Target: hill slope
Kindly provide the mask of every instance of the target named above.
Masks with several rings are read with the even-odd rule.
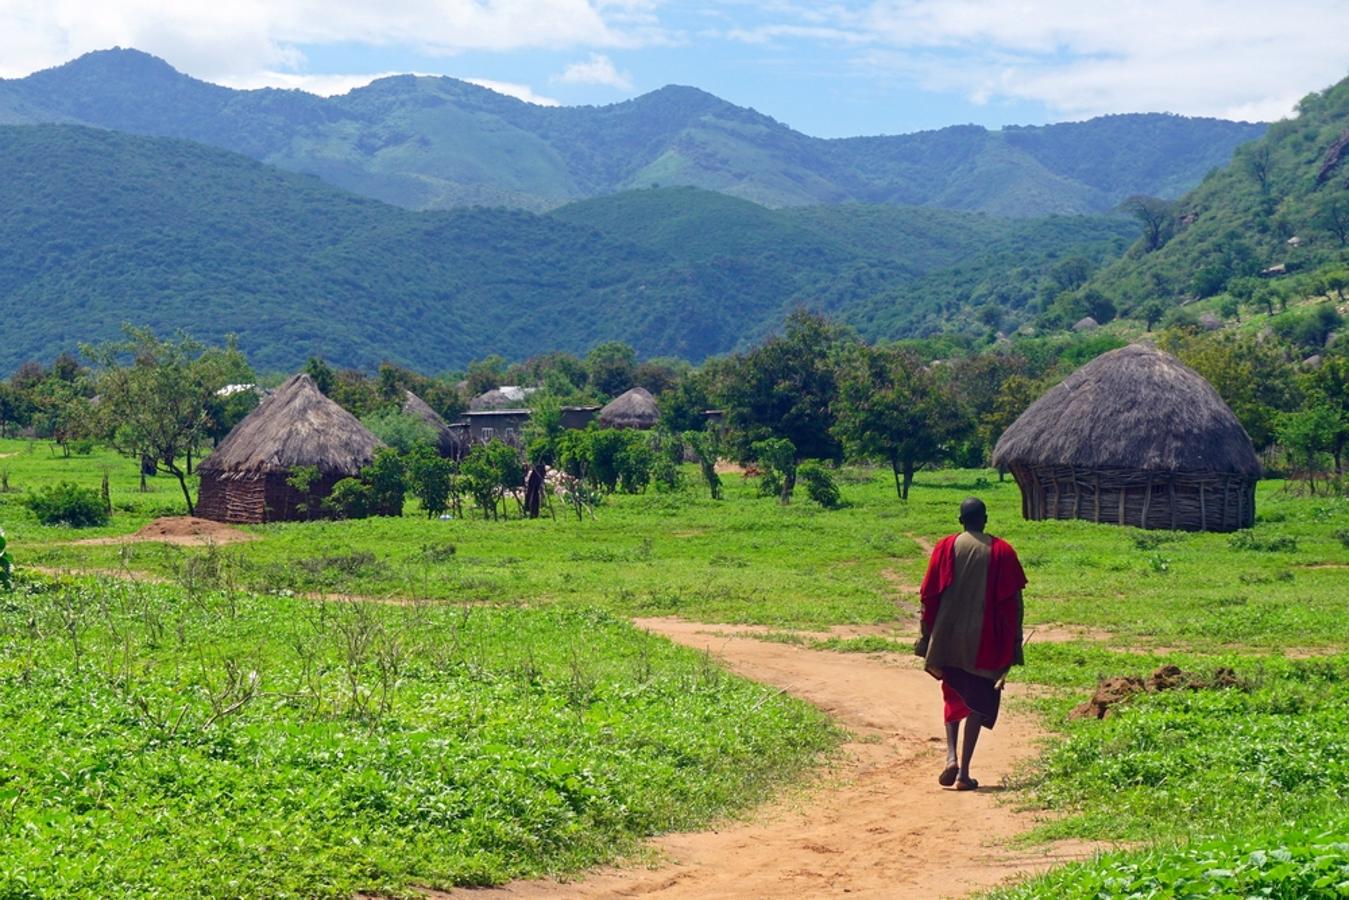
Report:
[[[777,210],[693,188],[634,191],[564,207],[552,215],[481,209],[416,213],[345,193],[315,178],[290,173],[192,142],[134,136],[76,126],[0,126],[0,248],[0,317],[5,323],[0,370],[115,335],[124,320],[215,340],[236,332],[244,349],[264,370],[293,368],[314,352],[342,365],[370,367],[387,358],[431,372],[459,366],[493,352],[517,359],[550,348],[582,352],[602,340],[627,340],[644,355],[678,355],[694,360],[732,348],[777,324],[794,305],[824,307],[876,337],[909,334],[944,307],[948,313],[970,300],[970,278],[1002,278],[1000,248],[1015,245],[1031,291],[1039,270],[1066,251],[1065,234],[1095,256],[1107,254],[1135,229],[1126,220],[1089,218],[1005,221],[966,212],[862,206]]]
[[[692,185],[778,207],[852,201],[980,210],[1008,217],[1107,211],[1129,194],[1177,195],[1230,158],[1233,148],[1264,133],[1264,125],[1160,115],[1111,116],[1086,122],[992,132],[970,125],[908,135],[826,140],[808,137],[750,109],[740,108],[694,88],[671,86],[610,107],[537,107],[451,78],[389,77],[339,97],[325,99],[293,90],[236,91],[188,78],[156,58],[129,49],[92,53],[59,67],[0,84],[0,124],[71,123],[200,141],[296,171],[312,173],[346,189],[409,208],[428,209],[480,204],[543,210],[582,198],[655,185]]]
[[[1154,297],[1175,301],[1191,296],[1209,296],[1273,266],[1283,266],[1287,272],[1309,271],[1330,262],[1349,260],[1349,83],[1349,79],[1302,99],[1297,117],[1273,125],[1262,139],[1240,149],[1232,163],[1216,173],[1162,212],[1159,247],[1151,250],[1143,240],[1087,285],[1102,292],[1126,310]]]

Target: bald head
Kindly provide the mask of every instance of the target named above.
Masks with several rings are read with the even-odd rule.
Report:
[[[966,530],[974,532],[983,532],[987,522],[987,508],[981,499],[971,497],[964,500],[960,507],[959,520]]]

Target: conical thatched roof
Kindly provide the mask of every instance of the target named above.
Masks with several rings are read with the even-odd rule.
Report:
[[[1172,356],[1149,345],[1135,344],[1106,353],[1085,365],[1038,399],[1004,432],[993,453],[994,466],[1070,466],[1081,469],[1126,469],[1150,472],[1225,472],[1259,477],[1261,468],[1248,436],[1228,406],[1205,379]]]
[[[610,428],[630,428],[647,429],[656,426],[660,416],[659,408],[650,392],[640,387],[634,387],[616,398],[600,410],[599,419],[601,427]]]
[[[422,399],[410,391],[404,390],[405,401],[402,407],[402,412],[423,422],[433,428],[436,434],[437,449],[444,456],[454,456],[458,447],[458,441],[442,417]]]
[[[200,472],[221,477],[285,472],[300,466],[317,466],[322,475],[343,477],[355,475],[372,460],[374,452],[384,444],[351,414],[321,393],[308,373],[301,373],[292,377],[260,403],[258,407],[239,423],[199,467]]]

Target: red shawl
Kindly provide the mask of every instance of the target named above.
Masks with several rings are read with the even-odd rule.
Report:
[[[976,664],[981,670],[1000,671],[1010,668],[1016,655],[1019,626],[1019,611],[1016,596],[1028,583],[1013,547],[1004,540],[993,536],[992,541],[982,629]],[[942,594],[954,579],[954,546],[958,533],[943,538],[934,548],[921,588],[923,630],[928,633],[935,622]]]

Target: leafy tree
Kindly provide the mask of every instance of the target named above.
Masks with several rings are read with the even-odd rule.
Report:
[[[382,516],[401,516],[407,484],[405,463],[393,447],[385,447],[377,450],[371,464],[361,471],[361,479],[370,486],[371,494],[371,514]]]
[[[1349,244],[1349,195],[1341,192],[1327,195],[1314,207],[1313,223],[1335,239],[1341,248]]]
[[[839,490],[831,473],[816,461],[807,461],[801,465],[799,473],[809,498],[826,509],[836,509],[844,506]]]
[[[410,454],[419,446],[435,447],[437,440],[437,433],[431,425],[419,418],[404,413],[397,407],[388,407],[381,411],[367,415],[361,421],[375,436],[402,455]]]
[[[595,346],[587,355],[585,361],[590,389],[602,396],[613,397],[631,388],[634,384],[636,368],[636,354],[632,347],[622,342],[612,341]]]
[[[326,396],[331,396],[335,385],[336,377],[331,367],[319,357],[310,355],[303,370],[313,379],[317,388]]]
[[[473,397],[493,389],[506,383],[507,365],[505,359],[499,355],[494,355],[469,363],[466,378],[468,396]]]
[[[760,485],[761,493],[770,496],[777,496],[782,504],[790,503],[797,476],[796,449],[790,440],[783,438],[771,438],[756,442],[750,447],[763,472]]]
[[[788,317],[784,335],[772,337],[732,362],[718,391],[724,401],[727,421],[731,429],[732,451],[737,459],[752,459],[752,443],[769,438],[784,438],[792,442],[801,458],[839,459],[842,448],[831,430],[834,421],[831,408],[837,393],[834,358],[850,342],[841,329],[817,314],[798,309]]]
[[[26,397],[10,383],[0,382],[0,437],[8,437],[11,429],[23,427],[31,418],[31,408]]]
[[[115,449],[134,458],[153,460],[157,469],[172,473],[179,483],[190,515],[195,510],[187,482],[187,471],[178,463],[206,441],[210,418],[209,413],[217,389],[230,382],[229,360],[219,354],[208,353],[203,345],[182,335],[173,340],[162,340],[149,330],[127,326],[127,340],[86,349],[86,354],[100,363],[98,411],[104,434]]]
[[[1142,195],[1128,197],[1121,205],[1120,210],[1136,218],[1142,226],[1145,252],[1150,252],[1160,249],[1165,243],[1173,226],[1173,205],[1167,201]]]
[[[373,500],[371,486],[358,477],[348,477],[339,480],[334,485],[327,500],[327,504],[339,518],[350,519],[362,519],[371,515]]]
[[[672,434],[679,434],[691,430],[702,430],[707,420],[704,412],[713,406],[708,392],[710,377],[705,367],[703,371],[687,373],[663,393],[660,399],[660,427]]]
[[[719,454],[719,437],[715,431],[690,431],[683,433],[683,441],[690,449],[697,459],[703,479],[708,486],[712,500],[722,500],[722,489],[720,476],[716,471],[716,464]]]
[[[1299,410],[1279,415],[1277,429],[1279,443],[1286,448],[1297,472],[1305,479],[1312,493],[1316,493],[1316,474],[1321,468],[1321,459],[1334,449],[1346,425],[1341,414],[1327,404],[1319,403]]]
[[[498,440],[494,439],[489,442],[476,444],[460,464],[461,478],[467,493],[472,496],[486,518],[498,519],[507,491],[521,486],[523,478],[520,462],[516,450]]]
[[[1349,443],[1349,351],[1337,350],[1326,355],[1321,365],[1306,376],[1306,389],[1312,404],[1322,406],[1331,410],[1337,415],[1340,426],[1333,439],[1329,451],[1333,456],[1337,475],[1344,473],[1343,456],[1345,448]]]
[[[429,519],[448,510],[455,475],[454,464],[449,460],[442,457],[431,447],[424,445],[415,449],[406,460],[407,479],[413,493],[421,503]]]
[[[969,427],[965,414],[914,355],[899,349],[858,347],[848,355],[840,369],[835,431],[853,459],[883,459],[891,465],[898,497],[906,501],[916,469],[944,458],[949,444]]]

